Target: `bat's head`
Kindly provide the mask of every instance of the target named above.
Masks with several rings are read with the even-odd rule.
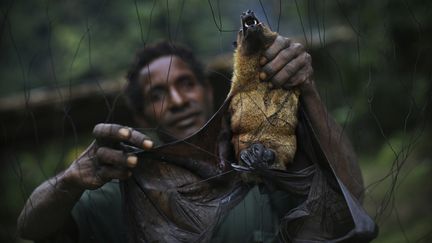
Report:
[[[256,53],[265,49],[265,47],[273,41],[276,36],[276,33],[272,32],[268,27],[258,20],[253,11],[248,10],[241,14],[241,27],[237,37],[237,47],[243,54],[247,55],[251,55]]]

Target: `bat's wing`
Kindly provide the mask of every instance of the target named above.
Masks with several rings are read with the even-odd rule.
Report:
[[[226,101],[219,110],[203,128],[188,138],[158,147],[141,155],[137,168],[133,172],[133,177],[122,184],[123,199],[129,237],[132,242],[204,242],[209,241],[215,228],[228,211],[243,199],[248,190],[240,181],[233,171],[227,171],[230,160],[230,130],[226,123],[226,113],[229,101]]]
[[[228,169],[230,163],[234,162],[228,118],[226,117],[229,99],[204,127],[189,138],[159,147],[143,155],[131,179],[123,183],[123,200],[130,238],[132,242],[204,242],[209,241],[215,228],[226,213],[243,199],[249,187],[242,183],[238,174]],[[289,196],[300,202],[298,206],[282,214],[279,237],[282,242],[315,242],[319,241],[338,242],[367,242],[376,237],[377,229],[374,223],[361,206],[357,199],[345,185],[350,184],[350,180],[356,180],[349,173],[347,165],[339,165],[328,159],[327,150],[318,140],[306,114],[300,109],[299,125],[297,131],[299,144],[298,153],[306,155],[312,163],[299,170],[291,171],[284,171],[268,169],[257,171],[268,185],[274,185],[288,193]]]
[[[314,132],[313,127],[309,121],[306,113],[300,108],[299,115],[299,123],[297,128],[298,148],[296,156],[306,158],[299,163],[304,163],[301,169],[290,170],[286,171],[267,169],[261,169],[258,173],[264,178],[264,182],[272,187],[287,192],[289,197],[301,202],[296,207],[284,212],[279,231],[279,238],[283,242],[369,242],[377,236],[377,226],[364,210],[356,197],[349,190],[355,191],[359,188],[347,188],[346,184],[353,185],[353,181],[362,180],[351,174],[351,167],[358,166],[355,161],[342,161],[343,165],[339,165],[336,161],[330,161],[326,154],[327,148],[321,144]]]
[[[203,178],[213,177],[226,171],[233,159],[230,142],[231,136],[227,111],[229,106],[230,99],[227,99],[213,116],[202,128],[192,135],[187,138],[163,145],[151,150],[146,156],[152,158],[169,162],[188,169],[192,171]]]
[[[338,238],[333,240],[335,242],[368,242],[377,237],[378,232],[378,228],[376,224],[366,212],[359,201],[361,201],[363,196],[363,183],[359,166],[356,160],[344,161],[343,160],[329,159],[328,153],[331,153],[328,148],[324,148],[323,144],[318,139],[315,133],[312,125],[308,118],[307,114],[302,108],[300,116],[306,134],[310,139],[309,143],[311,143],[313,147],[314,157],[315,157],[319,167],[323,172],[321,173],[328,175],[326,180],[330,184],[334,183],[334,190],[337,194],[342,195],[342,200],[339,202],[332,202],[337,205],[344,206],[347,213],[347,223],[350,227],[349,231]],[[330,217],[337,216],[337,212],[336,215],[330,215]]]

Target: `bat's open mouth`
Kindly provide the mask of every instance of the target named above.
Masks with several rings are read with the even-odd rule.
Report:
[[[250,10],[245,11],[247,12],[242,13],[241,18],[241,20],[244,33],[245,32],[249,29],[251,29],[255,28],[258,24],[260,24],[259,20],[255,17],[254,12]]]
[[[252,27],[253,27],[258,24],[258,20],[255,17],[251,16],[246,17],[248,18],[243,19],[243,27],[247,28]]]
[[[240,17],[241,17],[241,28],[238,34],[237,40],[238,44],[242,46],[242,51],[245,55],[249,55],[255,53],[263,49],[265,45],[266,39],[267,38],[264,33],[264,24],[259,21],[252,10],[248,10],[242,13]]]

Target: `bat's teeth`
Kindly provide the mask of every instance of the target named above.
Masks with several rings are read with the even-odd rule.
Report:
[[[258,23],[256,19],[254,19],[252,24],[248,24],[248,21],[245,21],[244,26],[245,24],[246,29],[247,28],[257,25]]]

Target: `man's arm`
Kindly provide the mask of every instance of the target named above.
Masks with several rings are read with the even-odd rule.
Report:
[[[131,174],[130,169],[134,168],[138,161],[136,156],[123,153],[118,147],[119,142],[123,142],[144,149],[149,149],[153,146],[153,142],[145,135],[130,128],[114,124],[99,124],[95,126],[93,133],[97,141],[93,143],[71,165],[67,170],[46,181],[36,188],[27,201],[18,219],[18,231],[20,236],[27,239],[37,240],[49,238],[67,226],[73,227],[73,221],[71,216],[71,212],[74,206],[81,196],[84,191],[88,189],[93,190],[101,187],[106,183],[114,179],[127,179]]]
[[[356,197],[361,199],[363,194],[363,182],[360,169],[357,162],[357,158],[350,142],[343,130],[334,120],[328,112],[320,97],[315,85],[311,58],[302,45],[291,41],[290,39],[278,36],[274,42],[263,54],[260,61],[262,68],[262,73],[260,73],[260,79],[264,81],[269,81],[278,88],[283,88],[288,89],[296,87],[300,89],[301,93],[301,102],[304,109],[310,122],[316,137],[329,161],[331,162],[341,179],[349,189]]]
[[[27,201],[18,219],[18,233],[22,238],[34,240],[44,239],[63,229],[63,226],[68,225],[71,227],[72,218],[70,213],[73,207],[80,197],[84,190],[82,190],[76,187],[69,185],[66,181],[64,173],[62,173],[46,181],[36,188]]]
[[[313,81],[303,87],[303,95],[301,101],[311,124],[316,137],[319,143],[321,148],[341,180],[354,196],[361,201],[363,200],[364,190],[363,179],[356,155],[351,143],[342,127],[337,123],[329,113],[321,100],[317,90]]]

